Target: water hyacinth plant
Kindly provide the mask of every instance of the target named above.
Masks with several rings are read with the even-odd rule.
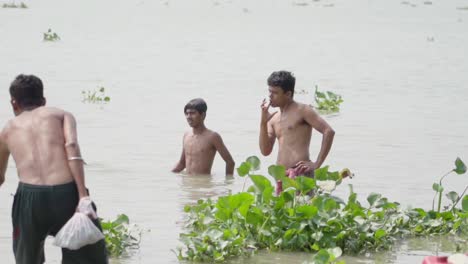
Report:
[[[47,41],[54,42],[60,40],[60,38],[57,33],[53,32],[52,31],[49,27],[48,31],[43,33],[43,41]]]
[[[142,232],[136,225],[130,226],[128,216],[124,214],[119,214],[115,220],[111,221],[101,221],[101,225],[105,236],[106,246],[108,251],[111,256],[117,257],[122,255],[131,251],[139,248]]]
[[[380,194],[372,193],[367,197],[367,204],[360,203],[351,185],[347,202],[333,195],[333,190],[342,183],[342,179],[349,170],[338,171],[329,171],[328,166],[315,170],[315,178],[300,176],[294,179],[287,178],[285,167],[273,165],[268,168],[268,172],[275,181],[281,181],[284,191],[274,196],[274,188],[269,179],[256,173],[261,165],[257,157],[249,157],[237,170],[240,177],[248,177],[254,184],[246,191],[221,197],[216,201],[211,199],[199,200],[196,205],[186,206],[187,220],[184,233],[179,236],[183,246],[176,251],[179,259],[199,261],[223,261],[231,257],[248,256],[261,249],[274,250],[304,251],[314,253],[314,263],[341,263],[336,260],[342,253],[353,254],[389,249],[397,239],[412,236],[442,234],[454,235],[461,239],[468,250],[468,197],[464,196],[461,208],[454,207],[447,212],[427,211],[420,208],[403,210],[397,202],[391,202]]]
[[[83,97],[82,102],[93,103],[106,103],[110,102],[110,97],[105,94],[105,88],[100,86],[98,90],[90,91],[91,90],[83,91],[82,90],[82,95]]]
[[[330,91],[322,92],[318,91],[318,87],[316,86],[314,97],[315,101],[315,108],[320,112],[326,114],[335,113],[340,111],[340,105],[343,101],[342,97],[341,96]]]
[[[21,4],[17,4],[14,2],[10,3],[5,3],[1,6],[4,8],[19,8],[24,9],[28,8],[26,4],[23,2],[19,3]]]

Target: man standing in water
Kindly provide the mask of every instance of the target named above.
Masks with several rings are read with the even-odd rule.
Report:
[[[33,75],[24,75],[20,74],[10,85],[11,104],[16,117],[7,122],[0,134],[0,186],[4,181],[10,152],[16,164],[19,180],[19,184],[14,199],[12,211],[13,233],[13,247],[16,263],[20,264],[39,263],[45,263],[44,248],[44,241],[48,235],[55,235],[74,214],[78,204],[81,199],[88,196],[85,184],[83,164],[77,138],[76,123],[73,115],[60,109],[45,106],[46,100],[43,96],[43,85],[41,80]],[[62,263],[72,263],[103,264],[108,263],[105,242],[101,240],[94,244],[85,246],[77,250],[62,249]],[[98,220],[93,220],[96,226],[100,227]]]
[[[332,144],[335,132],[326,121],[321,118],[310,106],[296,102],[293,98],[294,94],[295,78],[290,72],[284,71],[272,72],[267,81],[269,88],[269,103],[265,99],[261,105],[261,118],[259,142],[261,153],[266,156],[271,154],[276,139],[278,139],[279,147],[277,160],[277,164],[285,167],[292,176],[300,175],[313,176],[314,170],[320,167],[326,159]],[[316,160],[312,162],[309,157],[309,149],[312,133],[312,129],[315,129],[323,135],[320,151]],[[279,112],[269,113],[269,106],[281,108]]]
[[[192,127],[192,131],[185,133],[183,139],[183,149],[180,159],[172,171],[177,173],[180,172],[186,168],[187,174],[210,174],[213,162],[216,152],[220,152],[219,153],[226,163],[226,176],[231,174],[232,176],[235,164],[232,157],[219,134],[206,128],[204,122],[206,117],[207,105],[203,99],[198,98],[190,101],[185,105],[184,110],[185,116],[190,127]]]

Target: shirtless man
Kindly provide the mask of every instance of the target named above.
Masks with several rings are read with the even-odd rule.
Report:
[[[185,133],[183,139],[183,149],[180,159],[172,171],[178,173],[185,169],[188,174],[211,174],[211,169],[216,152],[220,152],[219,153],[226,163],[226,176],[233,174],[235,164],[232,157],[219,134],[206,128],[204,122],[206,116],[207,106],[203,99],[198,98],[188,102],[184,108],[185,116],[190,127],[192,127],[192,131]]]
[[[14,199],[12,211],[13,225],[13,247],[16,264],[44,263],[44,241],[48,235],[55,235],[61,228],[74,214],[80,199],[88,196],[85,184],[83,164],[77,139],[76,122],[72,114],[59,109],[45,106],[46,100],[43,96],[43,85],[41,80],[33,75],[20,75],[12,82],[10,87],[11,103],[15,117],[8,122],[0,133],[0,186],[4,181],[10,152],[15,162],[19,179],[19,184]],[[105,243],[102,239],[95,244],[86,246],[76,250],[62,249],[62,263],[108,263]],[[100,227],[98,220],[93,220],[96,226]]]
[[[294,94],[295,78],[290,72],[284,71],[278,71],[271,74],[267,81],[269,88],[269,102],[263,101],[261,105],[261,115],[260,134],[259,141],[261,153],[267,157],[271,153],[276,139],[278,139],[279,147],[277,161],[277,165],[282,165],[287,169],[294,168],[294,175],[300,175],[313,176],[314,170],[320,167],[324,162],[331,147],[335,133],[328,123],[319,116],[310,106],[296,102],[293,98]],[[320,151],[315,161],[311,161],[309,155],[309,149],[313,128],[323,135]],[[269,113],[269,106],[281,108],[279,112]]]

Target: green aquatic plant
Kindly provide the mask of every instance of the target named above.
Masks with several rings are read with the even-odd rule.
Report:
[[[330,171],[328,166],[315,170],[315,178],[300,176],[294,179],[288,178],[284,167],[273,165],[268,168],[268,172],[275,181],[280,181],[284,191],[274,196],[274,187],[268,178],[256,173],[261,164],[257,157],[249,157],[237,170],[239,176],[249,178],[253,183],[247,191],[220,197],[215,201],[211,199],[199,200],[195,206],[187,205],[184,209],[187,215],[185,230],[179,237],[183,245],[176,252],[179,259],[197,261],[223,261],[232,257],[253,255],[255,251],[263,249],[272,250],[304,251],[314,253],[314,263],[335,263],[342,253],[355,254],[389,249],[396,240],[403,237],[442,234],[448,234],[468,237],[468,198],[463,198],[462,207],[442,212],[428,211],[418,208],[403,211],[398,202],[391,202],[380,194],[372,193],[367,197],[367,204],[360,203],[351,185],[347,202],[333,195],[334,189],[342,183],[342,179],[349,170],[337,171]]]
[[[54,42],[60,40],[60,38],[57,33],[53,32],[52,31],[49,27],[48,31],[43,33],[43,41],[47,41]]]
[[[101,224],[105,238],[106,246],[108,251],[111,256],[117,257],[132,250],[138,249],[139,247],[142,233],[141,229],[136,226],[130,226],[128,216],[124,214],[119,214],[115,220],[111,221],[102,221]]]
[[[10,3],[5,3],[1,6],[4,8],[18,8],[25,9],[29,7],[23,2],[19,3],[21,4],[17,4],[14,2]]]
[[[447,176],[453,172],[454,172],[459,175],[467,173],[466,172],[466,166],[463,161],[459,158],[457,158],[455,162],[455,168],[449,171],[449,172],[442,176],[438,183],[434,183],[432,187],[433,189],[436,193],[434,197],[432,206],[432,210],[435,210],[434,205],[435,207],[435,200],[438,195],[437,213],[438,212],[440,212],[441,208],[442,199],[442,195],[444,190],[444,188],[442,184],[442,180]],[[446,196],[452,203],[451,210],[453,210],[458,203],[459,202],[460,202],[466,192],[468,188],[468,184],[460,196],[456,191],[452,191],[446,194]],[[464,199],[462,203],[465,201]]]
[[[110,102],[110,97],[105,94],[105,88],[100,86],[98,90],[89,91],[91,90],[84,91],[84,90],[81,92],[83,97],[82,100],[82,102],[93,103],[106,103]]]
[[[335,113],[340,111],[340,105],[343,101],[342,97],[341,96],[330,91],[322,92],[318,91],[318,87],[316,85],[315,90],[314,98],[315,100],[315,107],[319,112],[328,114],[329,113]]]

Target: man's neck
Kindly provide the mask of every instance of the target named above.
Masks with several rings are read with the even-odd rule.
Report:
[[[281,112],[285,112],[294,102],[294,101],[291,97],[291,99],[284,104],[285,105],[280,106],[280,110]]]
[[[17,113],[17,115],[19,115],[23,113],[24,112],[29,112],[34,110],[42,106],[28,106],[26,107],[21,107],[21,108]]]
[[[205,125],[203,124],[200,125],[196,127],[192,127],[194,128],[192,130],[193,134],[197,135],[198,134],[202,134],[206,129]]]

